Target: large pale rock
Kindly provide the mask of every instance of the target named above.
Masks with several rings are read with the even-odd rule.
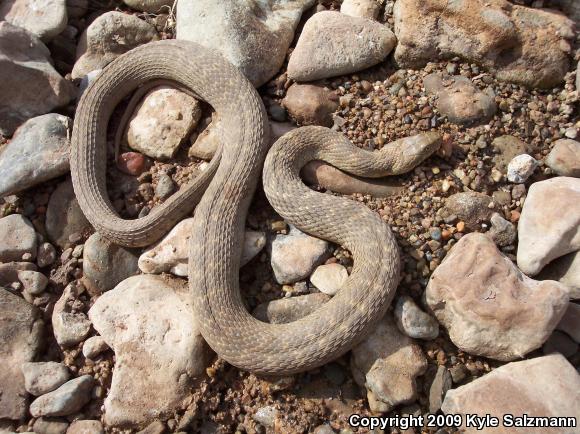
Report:
[[[332,114],[338,107],[338,98],[336,93],[324,87],[308,84],[302,84],[294,83],[288,90],[285,98],[283,99],[282,104],[299,125],[318,125],[330,127],[333,123]]]
[[[517,264],[523,272],[531,276],[539,273],[544,266],[553,260],[566,254],[580,249],[580,179],[569,177],[557,177],[532,184],[529,188],[527,198],[524,204],[518,226],[518,234],[519,242],[517,256]]]
[[[554,142],[554,146],[546,158],[545,163],[557,174],[561,176],[580,177],[580,142],[569,139],[561,139]]]
[[[424,85],[427,92],[437,97],[437,108],[442,115],[447,116],[451,122],[459,124],[466,124],[487,123],[493,116],[497,110],[497,106],[495,102],[495,95],[492,89],[488,88],[484,91],[480,91],[468,78],[463,76],[443,77],[438,74],[434,73],[424,78]]]
[[[468,384],[448,392],[442,406],[443,412],[447,414],[462,414],[464,424],[466,414],[475,414],[482,416],[488,414],[499,419],[499,425],[496,429],[488,427],[481,431],[474,426],[468,427],[463,425],[460,431],[469,434],[473,434],[482,432],[498,434],[527,433],[532,434],[543,434],[547,433],[570,434],[577,432],[577,428],[516,428],[504,425],[506,415],[520,418],[525,414],[531,417],[571,417],[580,420],[580,377],[574,367],[560,354],[556,354],[512,363],[500,367]]]
[[[36,37],[24,29],[14,26],[7,22],[0,20],[0,93],[3,97],[0,101],[0,134],[10,136],[20,124],[33,117],[50,112],[54,108],[66,105],[71,99],[73,95],[72,86],[59,75],[52,65],[48,48]]]
[[[556,280],[570,288],[570,299],[580,299],[580,251],[576,252],[567,254],[555,260],[542,269],[541,273],[536,277],[540,280]]]
[[[25,387],[28,392],[35,396],[43,395],[56,389],[70,379],[70,373],[67,367],[63,363],[49,362],[29,362],[22,365],[22,370],[25,380]]]
[[[340,12],[347,15],[364,18],[373,19],[377,19],[380,9],[380,4],[375,0],[344,0],[341,5]]]
[[[9,144],[0,150],[0,196],[14,194],[41,183],[65,174],[69,169],[70,135],[72,131],[72,119],[58,114],[46,114],[29,120],[19,127]]]
[[[13,261],[21,261],[24,254],[31,255],[31,259],[35,259],[37,252],[37,237],[33,226],[27,218],[19,214],[13,214],[0,219],[0,261],[4,262]]]
[[[330,253],[329,249],[330,245],[327,241],[316,238],[306,234],[292,226],[288,235],[277,235],[272,243],[271,260],[271,265],[276,279],[278,283],[283,284],[293,283],[306,278],[312,273],[315,267],[319,265],[327,259]]]
[[[73,78],[81,78],[93,70],[101,69],[122,54],[140,45],[159,39],[154,27],[136,16],[114,11],[110,11],[101,15],[88,26],[81,36],[77,48],[77,59],[71,74]]]
[[[43,330],[43,324],[40,311],[26,301],[4,289],[0,287],[0,342],[2,342],[0,349],[0,391],[0,419],[22,419],[27,415],[28,405],[24,376],[21,370],[21,364],[34,360],[41,346]]]
[[[398,0],[394,8],[395,30],[398,40],[395,56],[397,63],[403,68],[419,68],[432,61],[458,56],[474,63],[478,63],[494,72],[498,79],[528,86],[548,88],[558,85],[563,79],[569,68],[570,41],[574,37],[573,28],[574,22],[563,15],[546,9],[533,9],[513,4],[505,0],[492,0],[485,2],[477,0],[461,0],[450,2],[443,0]]]
[[[103,294],[90,309],[89,314],[95,328],[115,352],[116,362],[110,391],[105,401],[105,422],[110,425],[143,425],[163,415],[167,415],[182,407],[195,378],[205,371],[208,353],[207,347],[198,329],[186,283],[181,280],[151,275],[139,275],[127,279],[112,290]]]
[[[83,253],[83,281],[88,290],[93,294],[99,294],[109,290],[125,279],[138,273],[139,269],[137,264],[138,260],[138,256],[134,251],[115,244],[109,241],[96,232],[88,238],[84,246]]]
[[[175,0],[123,0],[125,4],[126,4],[132,8],[141,11],[155,14],[160,13],[169,13],[173,6]]]
[[[81,292],[81,287],[73,282],[64,289],[63,293],[55,305],[52,314],[52,324],[55,337],[58,344],[64,347],[68,347],[76,345],[87,337],[90,331],[91,323],[83,312],[75,312],[71,310],[71,305]]]
[[[4,0],[0,5],[0,20],[4,20],[16,26],[24,28],[45,42],[49,41],[64,30],[67,24],[66,0]]]
[[[150,157],[157,159],[167,159],[172,158],[183,141],[188,137],[199,121],[202,113],[200,103],[190,95],[173,88],[164,86],[153,89],[144,97],[142,102],[137,106],[129,123],[127,134],[127,140],[130,147]]]
[[[288,65],[288,77],[296,81],[310,81],[357,72],[377,64],[385,59],[395,46],[396,39],[393,33],[385,26],[372,20],[350,16],[332,11],[324,11],[315,14],[308,20],[303,29],[295,49],[290,58]]]
[[[440,322],[448,329],[450,338],[457,347],[468,353],[505,361],[514,360],[541,346],[552,332],[564,314],[568,304],[569,289],[556,281],[535,281],[522,274],[507,257],[502,254],[488,236],[478,233],[473,233],[465,236],[456,244],[433,274],[426,289],[426,301]]]
[[[30,404],[30,414],[35,417],[46,416],[65,416],[73,414],[79,411],[84,405],[88,403],[91,397],[91,392],[94,385],[94,380],[92,376],[88,375],[84,375],[67,382],[55,390],[39,397]]]
[[[189,240],[193,227],[193,218],[188,218],[179,223],[160,241],[152,247],[143,252],[138,261],[138,267],[143,273],[154,274],[159,274],[165,272],[169,272],[177,276],[184,277],[188,275]],[[241,265],[243,266],[256,256],[266,244],[266,238],[264,232],[246,231],[242,252]]]
[[[288,49],[294,37],[294,33],[303,12],[314,4],[315,0],[265,0],[250,3],[244,0],[235,0],[224,2],[216,2],[212,0],[180,0],[177,4],[176,12],[177,16],[176,31],[177,38],[196,42],[208,48],[217,50],[234,65],[238,67],[251,82],[257,87],[265,83],[277,73],[283,64]]]
[[[305,295],[275,300],[258,305],[252,313],[258,319],[262,321],[274,324],[280,324],[293,322],[315,311],[330,299],[328,295],[321,293],[314,293]]]
[[[389,411],[397,405],[413,402],[417,397],[417,391],[416,378],[424,373],[427,367],[427,361],[420,348],[408,337],[400,333],[392,318],[388,315],[378,323],[374,332],[352,350],[351,367],[355,381],[366,388],[369,404],[371,411],[383,413]]]
[[[84,215],[77,201],[71,181],[69,179],[58,186],[52,194],[48,203],[46,215],[46,230],[51,241],[60,247],[65,248],[69,242],[70,235],[77,233],[83,233],[92,227]]]

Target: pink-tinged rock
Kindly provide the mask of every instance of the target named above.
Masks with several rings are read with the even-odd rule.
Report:
[[[557,174],[561,176],[580,177],[580,142],[569,139],[561,139],[554,142],[554,146],[546,158],[545,163]]]
[[[338,107],[338,98],[336,93],[325,87],[309,84],[302,84],[294,83],[288,90],[285,98],[283,99],[282,104],[288,111],[292,118],[294,118],[299,125],[318,125],[330,127],[333,123],[332,114]]]
[[[147,161],[146,157],[142,154],[137,152],[126,152],[119,155],[117,165],[118,169],[127,174],[134,176],[138,176],[146,170],[147,166]]]
[[[569,177],[557,177],[532,184],[529,189],[521,214],[518,227],[518,234],[519,242],[517,256],[517,264],[523,272],[531,276],[540,272],[544,266],[553,260],[568,253],[580,250],[580,179]]]
[[[569,288],[555,281],[536,281],[526,276],[505,256],[499,251],[490,237],[479,233],[472,233],[465,236],[456,244],[433,274],[426,289],[426,301],[437,318],[448,330],[450,338],[459,349],[468,353],[504,361],[516,360],[542,345],[548,338],[566,311],[569,299]]]
[[[459,414],[463,416],[463,424],[460,431],[469,434],[483,433],[504,434],[520,433],[525,434],[573,434],[578,432],[577,424],[580,419],[580,376],[574,367],[559,353],[542,357],[506,364],[464,386],[448,391],[442,406],[442,411],[447,414]],[[575,419],[576,427],[561,428],[553,427],[535,428],[531,427],[515,428],[516,425],[508,426],[505,422],[525,415],[529,417],[558,417]],[[466,427],[466,417],[469,413],[481,416],[489,415],[499,419],[498,428],[486,427],[479,431],[476,426]]]

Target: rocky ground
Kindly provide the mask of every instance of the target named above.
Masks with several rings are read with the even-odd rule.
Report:
[[[506,414],[580,417],[580,122],[578,107],[580,41],[575,27],[580,11],[574,0],[531,1],[345,0],[267,0],[250,6],[244,1],[178,0],[107,0],[10,0],[0,3],[0,339],[0,432],[71,433],[336,433],[369,432],[346,422],[349,415]],[[262,378],[230,366],[211,352],[197,328],[187,290],[187,239],[193,218],[184,219],[158,243],[141,250],[118,247],[95,233],[76,202],[69,173],[70,138],[77,99],[108,63],[132,48],[159,39],[188,39],[222,52],[257,87],[267,109],[274,139],[299,125],[322,125],[341,132],[360,148],[377,150],[401,139],[437,141],[437,152],[406,175],[373,181],[351,176],[321,162],[308,163],[302,177],[317,191],[351,198],[377,213],[395,232],[403,264],[401,282],[388,313],[373,333],[344,356],[316,370],[285,378]],[[109,124],[108,186],[111,203],[124,218],[143,217],[205,170],[219,144],[220,117],[207,104],[173,88],[158,88],[145,94],[121,133],[117,156],[114,141],[129,100],[121,103]],[[337,293],[353,268],[351,252],[292,228],[275,213],[259,187],[247,218],[240,283],[248,308],[257,318],[276,324],[306,316]],[[386,429],[390,432],[455,432],[453,427]],[[522,431],[572,434],[579,428]]]

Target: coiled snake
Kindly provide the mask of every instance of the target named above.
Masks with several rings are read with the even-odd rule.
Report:
[[[408,171],[427,157],[438,145],[438,138],[428,135],[422,140],[402,140],[377,152],[364,151],[354,146],[340,134],[321,127],[303,127],[288,133],[275,143],[267,156],[263,173],[264,190],[271,204],[284,219],[307,233],[339,244],[350,250],[354,258],[353,272],[336,296],[312,314],[289,324],[266,324],[248,314],[241,297],[238,279],[243,231],[248,208],[258,181],[267,151],[269,126],[262,102],[257,92],[239,71],[219,55],[193,43],[182,41],[159,41],[139,47],[119,57],[107,66],[81,97],[77,109],[72,137],[71,170],[74,188],[80,207],[97,231],[114,242],[126,246],[146,246],[156,241],[196,206],[189,255],[189,282],[195,311],[203,337],[223,359],[240,368],[257,373],[275,375],[290,374],[319,366],[348,351],[384,314],[394,294],[399,278],[399,254],[394,238],[388,226],[374,213],[357,202],[313,191],[305,186],[299,177],[300,169],[310,160],[323,160],[354,175],[376,177]],[[223,149],[203,174],[144,217],[134,220],[123,220],[114,210],[106,191],[106,133],[110,117],[119,102],[143,84],[159,79],[167,80],[187,89],[213,107],[223,120]]]

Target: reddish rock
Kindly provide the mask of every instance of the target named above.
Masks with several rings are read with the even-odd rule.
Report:
[[[128,152],[121,154],[118,158],[117,165],[118,169],[127,174],[135,176],[138,176],[146,170],[147,164],[147,159],[143,154],[135,152]]]

